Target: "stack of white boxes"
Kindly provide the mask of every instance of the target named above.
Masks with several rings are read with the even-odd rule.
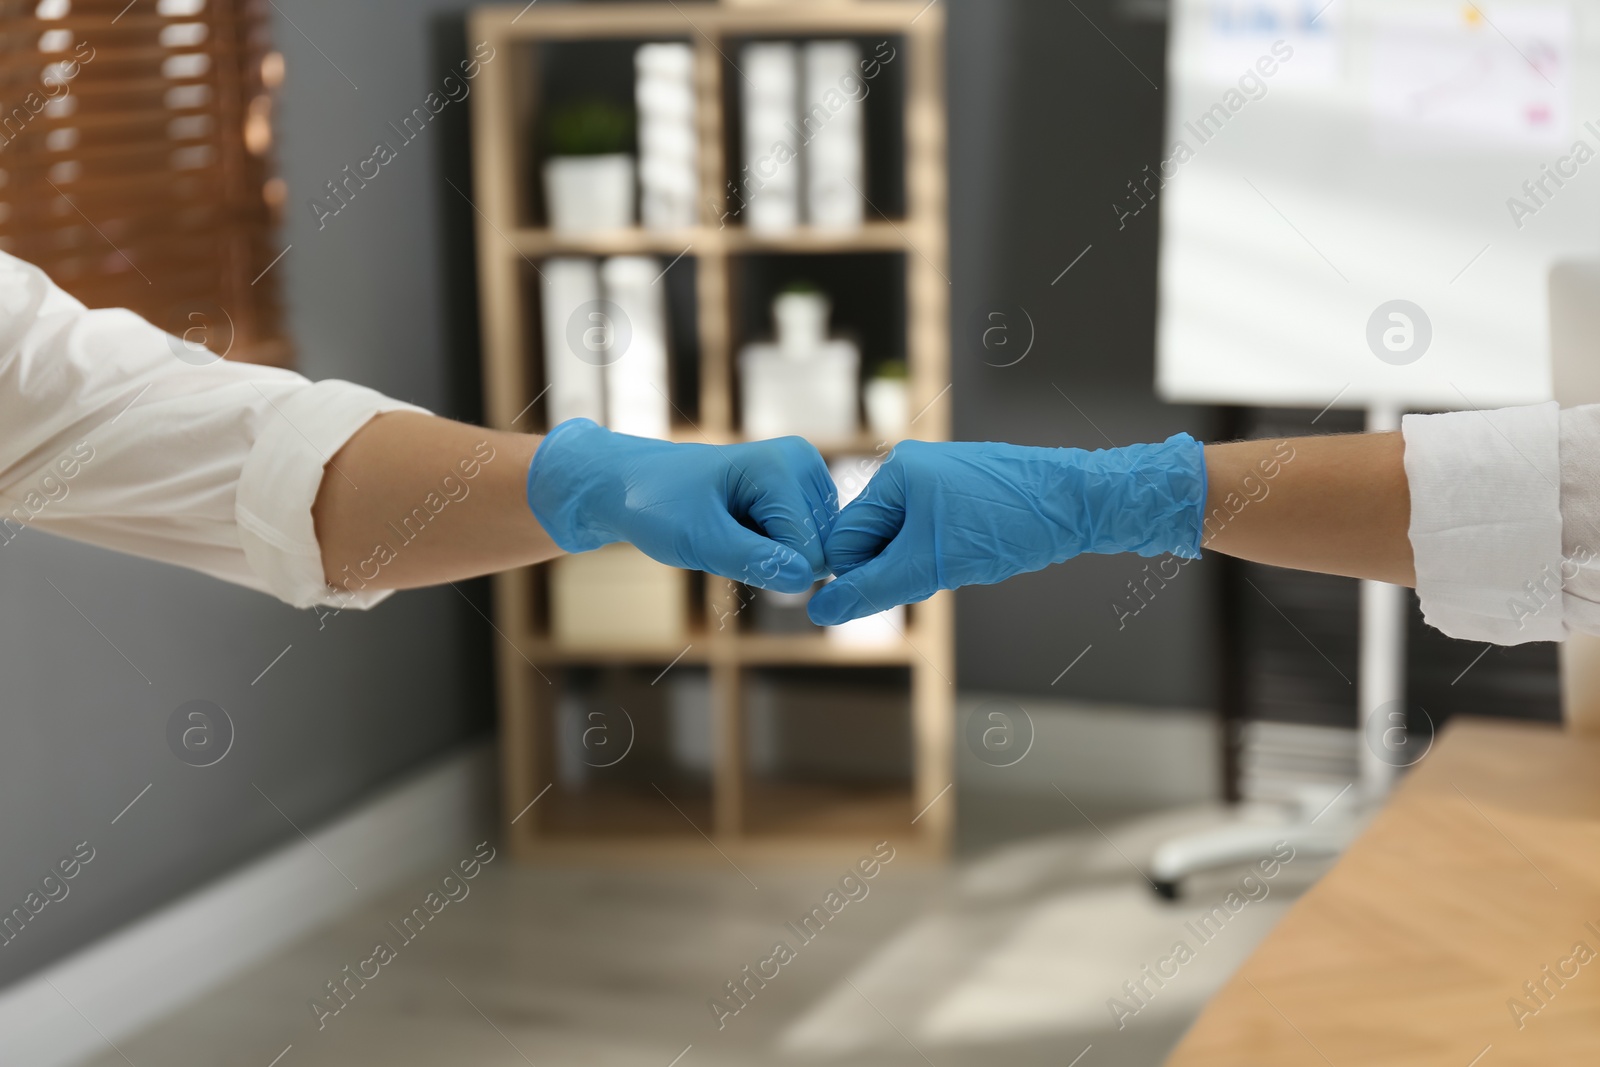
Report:
[[[650,256],[617,256],[602,261],[581,257],[559,257],[546,261],[542,269],[543,329],[550,425],[584,416],[625,434],[664,438],[670,433],[667,314],[661,264]]]
[[[654,43],[641,46],[635,54],[635,87],[640,155],[641,214],[644,226],[651,229],[688,228],[696,223],[698,141],[697,137],[693,78],[694,54],[690,44]]]
[[[777,233],[793,230],[802,223],[833,229],[859,229],[864,218],[864,105],[866,84],[860,77],[860,48],[849,41],[817,41],[798,46],[789,43],[765,42],[746,45],[740,56],[744,68],[743,167],[732,192],[733,207],[742,208],[745,224],[756,232]]]
[[[618,256],[602,261],[579,257],[557,257],[542,266],[543,325],[549,425],[585,416],[622,433],[660,438],[669,436],[671,409],[664,282],[659,281],[662,267],[655,257]],[[681,574],[646,557],[629,545],[612,545],[594,552],[561,558],[552,565],[550,582],[552,634],[567,646],[611,646],[676,642],[683,632],[687,611],[687,589]]]
[[[603,261],[600,270],[601,284],[616,333],[615,357],[604,366],[607,425],[618,432],[647,437],[666,438],[670,432],[670,384],[668,379],[667,316],[662,266],[653,256],[616,256]]]
[[[857,98],[848,91],[850,86],[865,87],[859,76],[860,50],[849,42],[811,42],[804,47],[804,107],[800,127],[809,140],[805,149],[807,221],[813,226],[848,230],[859,229],[863,221],[864,173],[864,96]]]
[[[602,309],[597,261],[588,258],[562,257],[545,261],[540,271],[543,320],[547,408],[551,427],[573,418],[583,417],[604,424],[606,420],[603,385],[603,373],[599,353],[581,347],[585,338],[580,336],[579,346],[588,358],[580,358],[567,337],[569,324],[580,323],[587,329],[590,324],[583,316]],[[587,339],[598,341],[598,337],[591,333]]]
[[[797,112],[797,48],[790,43],[762,43],[746,45],[742,53],[745,93],[744,100],[743,133],[745,164],[736,195],[743,199],[744,224],[753,231],[773,233],[793,230],[800,222],[800,166],[796,157],[799,147],[793,134]]]

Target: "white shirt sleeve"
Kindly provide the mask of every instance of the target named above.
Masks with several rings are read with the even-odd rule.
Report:
[[[337,591],[326,586],[311,511],[328,460],[376,413],[420,409],[354,384],[333,380],[314,383],[289,371],[222,360],[195,366],[195,352],[129,311],[86,309],[35,267],[0,252],[0,549],[29,526],[101,546],[183,566],[276,596],[295,606],[369,607],[388,594]],[[326,477],[343,476],[329,465]]]
[[[1562,410],[1560,417],[1563,606],[1568,630],[1600,635],[1600,404]]]
[[[1410,416],[1404,418],[1405,464],[1411,495],[1410,537],[1415,557],[1418,593],[1427,622],[1452,637],[1507,645],[1542,640],[1560,640],[1573,631],[1600,633],[1600,405],[1560,411],[1554,402],[1526,407]]]

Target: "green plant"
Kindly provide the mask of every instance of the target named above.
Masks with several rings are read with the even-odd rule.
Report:
[[[908,380],[908,367],[904,361],[890,360],[877,365],[872,375],[872,379],[897,380]]]
[[[816,295],[822,292],[819,286],[808,280],[801,279],[790,282],[781,289],[779,295]]]
[[[556,106],[551,109],[548,120],[548,151],[551,156],[589,156],[628,153],[633,148],[634,118],[632,110],[603,99],[586,99]]]

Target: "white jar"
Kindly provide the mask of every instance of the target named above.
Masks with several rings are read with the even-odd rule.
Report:
[[[546,204],[550,228],[562,233],[584,233],[635,226],[635,165],[632,155],[618,153],[605,155],[552,157],[544,165]]]
[[[892,442],[902,439],[908,431],[909,409],[909,384],[905,379],[880,377],[867,381],[864,390],[864,403],[868,427],[875,438]]]

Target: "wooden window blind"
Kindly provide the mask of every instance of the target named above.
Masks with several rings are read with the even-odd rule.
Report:
[[[42,267],[57,283],[91,307],[128,307],[162,328],[237,359],[282,365],[290,362],[273,265],[280,251],[272,237],[286,196],[281,181],[271,175],[273,91],[283,78],[283,58],[270,48],[268,0],[0,0],[0,249]]]

